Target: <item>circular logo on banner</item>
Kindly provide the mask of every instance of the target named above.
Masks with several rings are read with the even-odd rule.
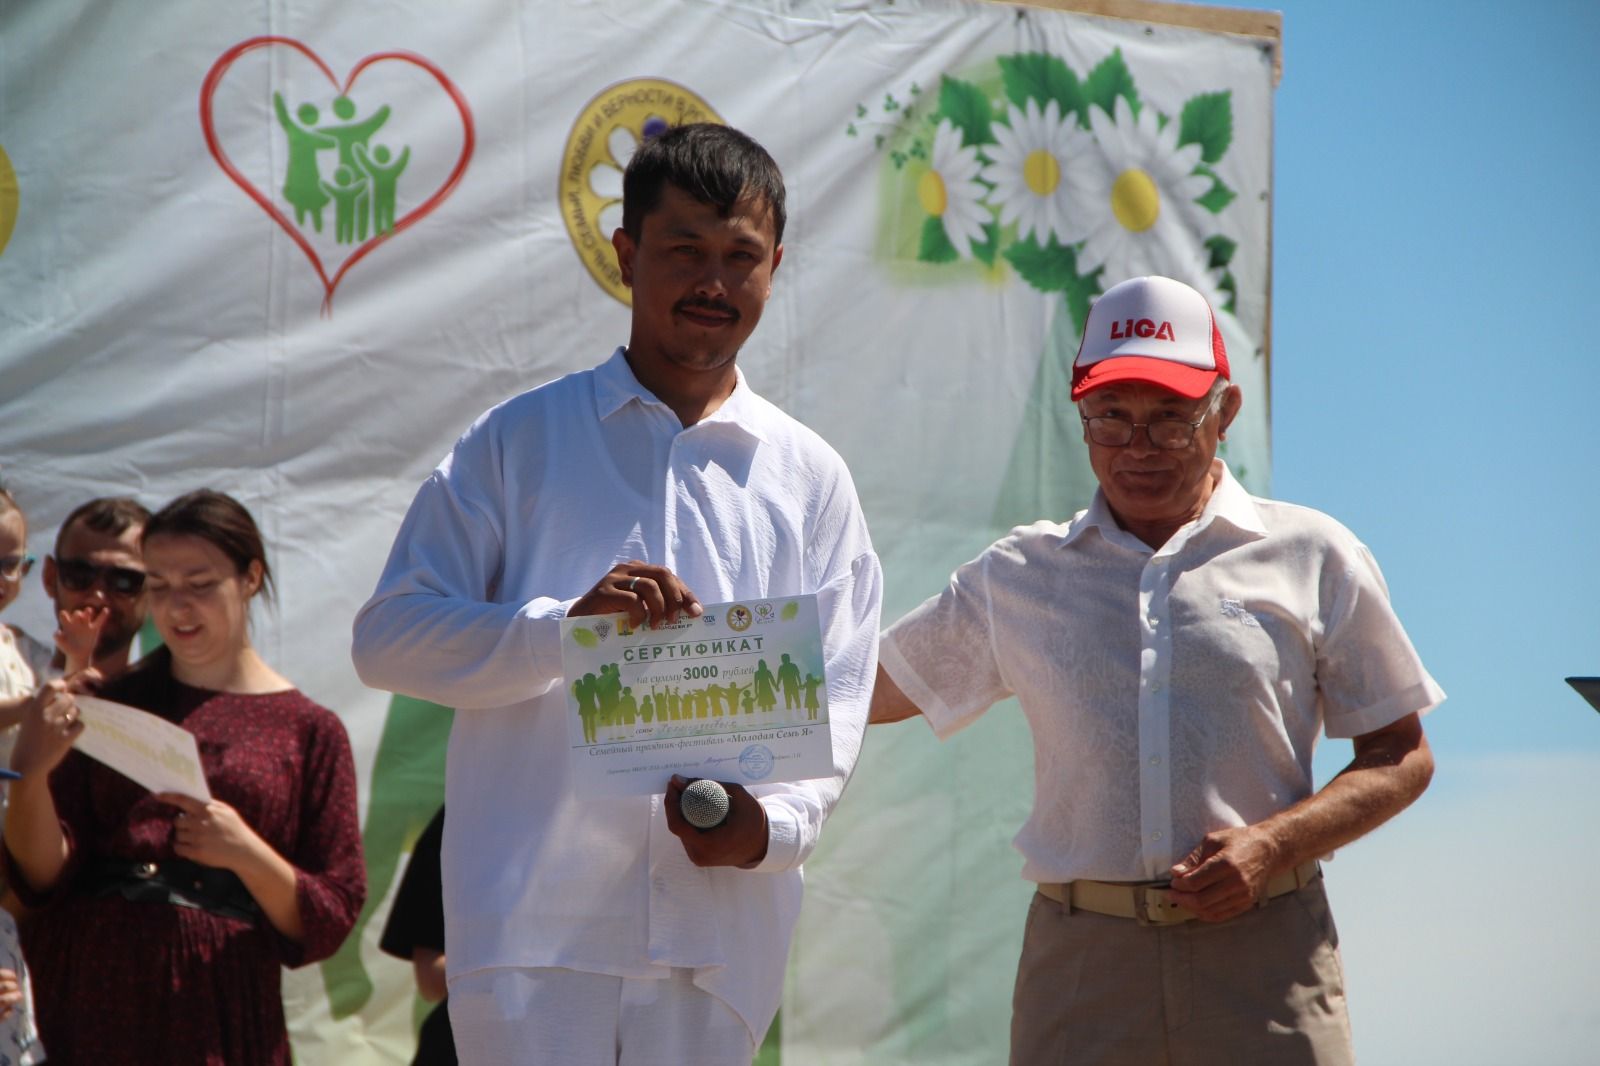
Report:
[[[742,604],[736,604],[728,608],[726,615],[727,624],[729,629],[735,632],[743,632],[749,629],[753,619],[750,610]]]
[[[3,251],[11,236],[17,219],[20,197],[19,183],[9,158],[4,150],[0,147],[0,253]]]
[[[589,273],[603,289],[625,305],[631,305],[631,292],[623,283],[610,236],[621,224],[622,172],[639,142],[672,126],[696,122],[724,122],[703,99],[685,87],[665,80],[646,78],[620,82],[603,90],[587,103],[573,126],[563,153],[558,182],[560,210],[573,245]]]

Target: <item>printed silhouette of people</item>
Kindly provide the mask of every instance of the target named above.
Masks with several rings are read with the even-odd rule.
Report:
[[[730,715],[737,715],[740,705],[740,686],[736,683],[729,683],[725,691],[725,696]],[[746,713],[749,713],[748,707]]]
[[[409,146],[403,149],[398,157],[391,162],[389,148],[380,144],[369,154],[365,144],[356,143],[351,150],[357,166],[370,182],[372,223],[374,235],[386,234],[394,228],[396,213],[395,208],[398,177],[409,161]]]
[[[647,723],[652,723],[654,716],[654,709],[651,696],[646,695],[641,701],[639,707],[639,716],[642,722]]]
[[[615,739],[615,732],[619,717],[619,705],[621,690],[620,676],[615,664],[602,664],[597,681],[597,698],[600,708],[599,726],[608,730],[608,739]]]
[[[366,119],[356,122],[351,121],[356,113],[356,105],[348,96],[340,95],[332,104],[333,114],[344,124],[319,126],[318,131],[333,138],[338,148],[340,166],[350,168],[353,174],[357,166],[353,150],[358,144],[364,147],[368,139],[386,122],[391,109],[385,104]]]
[[[668,706],[671,721],[681,721],[680,698],[678,690],[669,687],[667,691]]]
[[[304,225],[308,214],[317,233],[322,232],[322,210],[332,198],[325,192],[317,161],[318,152],[338,145],[337,139],[314,128],[319,116],[317,108],[309,103],[302,104],[298,110],[299,123],[290,116],[282,94],[274,91],[274,109],[288,139],[288,155],[283,192],[284,198],[293,206],[297,225]]]
[[[335,203],[336,217],[336,240],[340,243],[351,243],[358,240],[365,240],[367,232],[366,198],[368,194],[368,184],[365,178],[358,179],[350,167],[342,166],[335,172],[335,183],[322,182],[321,187]]]
[[[636,723],[639,709],[630,685],[623,688],[619,702],[622,722],[625,728],[625,733],[630,732]]]
[[[724,717],[723,694],[721,688],[715,684],[707,685],[706,691],[708,703],[710,704],[712,716],[716,718]]]
[[[755,700],[753,687],[744,689],[742,697],[742,703],[745,714],[753,714],[755,707]]]
[[[573,682],[572,690],[579,705],[578,711],[583,728],[583,735],[586,743],[596,743],[597,689],[597,679],[593,673],[589,673]]]
[[[807,674],[804,682],[805,692],[805,706],[808,720],[817,720],[820,707],[817,695],[817,691],[824,681],[815,675]]]
[[[780,666],[777,672],[777,678],[783,689],[785,711],[796,710],[801,706],[800,695],[801,676],[798,666],[793,663],[788,653],[782,653]]]
[[[774,685],[775,677],[763,658],[761,659],[753,677],[756,693],[756,703],[764,713],[772,711],[776,704],[776,695]]]

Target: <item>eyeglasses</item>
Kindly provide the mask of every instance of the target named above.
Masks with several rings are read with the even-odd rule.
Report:
[[[1080,416],[1091,440],[1096,444],[1108,447],[1124,447],[1131,443],[1137,428],[1144,427],[1152,446],[1165,450],[1180,450],[1190,445],[1198,428],[1217,406],[1214,399],[1196,420],[1160,419],[1145,423],[1135,422],[1120,417],[1104,416]]]
[[[62,558],[55,561],[60,584],[73,592],[82,592],[102,583],[108,592],[127,598],[135,597],[142,591],[146,577],[145,572],[123,567],[97,565],[81,559]]]
[[[9,581],[17,581],[27,574],[36,560],[31,554],[16,554],[0,558],[0,578]]]

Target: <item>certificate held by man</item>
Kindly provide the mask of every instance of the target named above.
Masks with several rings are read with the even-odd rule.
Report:
[[[673,774],[749,785],[831,776],[833,768],[822,643],[815,595],[705,605],[703,614],[654,627],[635,628],[624,614],[567,618],[562,624],[562,658],[569,714],[570,760],[578,795],[587,797],[663,793]]]

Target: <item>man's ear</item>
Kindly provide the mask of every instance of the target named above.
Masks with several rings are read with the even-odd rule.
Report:
[[[1240,411],[1242,406],[1242,391],[1239,386],[1230,384],[1223,394],[1219,416],[1219,440],[1225,439],[1226,431]]]
[[[54,602],[57,594],[57,572],[56,563],[52,555],[47,554],[43,561],[41,579],[47,596]]]
[[[775,248],[773,255],[771,271],[769,273],[769,281],[766,295],[769,299],[772,291],[771,278],[775,274],[782,260],[784,251],[784,245],[780,244]]]
[[[620,227],[613,232],[612,242],[617,258],[623,284],[632,287],[633,262],[637,247],[635,241],[624,229]]]

